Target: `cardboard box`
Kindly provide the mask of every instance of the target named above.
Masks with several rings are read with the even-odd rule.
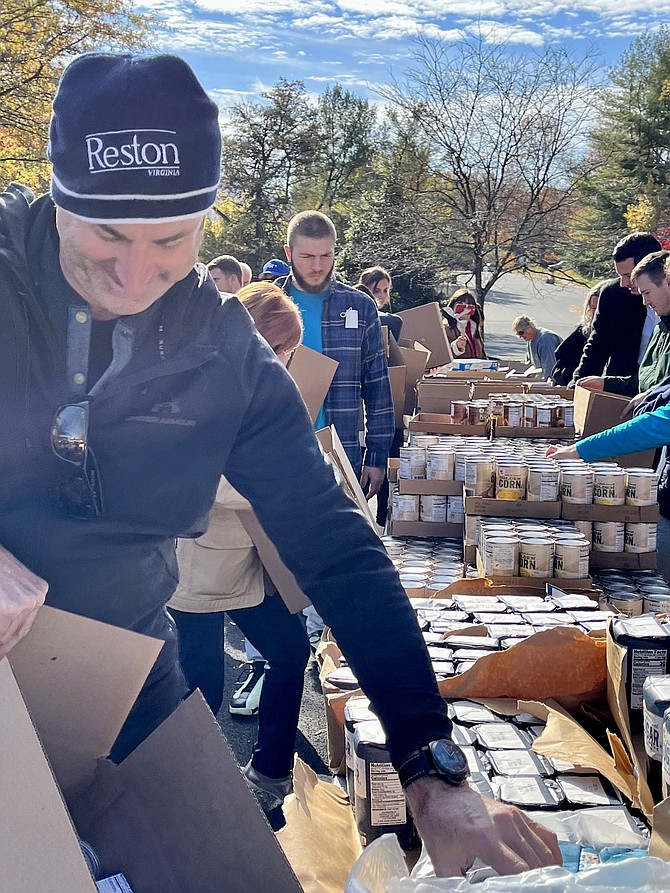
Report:
[[[658,564],[658,552],[640,553],[629,553],[625,552],[619,553],[590,551],[590,569],[622,569],[627,570],[650,569],[656,569]]]
[[[394,417],[396,429],[403,427],[403,419],[406,394],[407,369],[404,358],[392,334],[386,326],[382,326],[382,334],[386,349],[388,371],[394,409]]]
[[[647,506],[607,506],[591,504],[579,505],[581,504],[562,503],[561,517],[568,520],[604,521],[636,523],[656,523],[660,517],[660,510],[658,504]]]
[[[421,412],[450,414],[452,401],[470,401],[471,385],[469,381],[450,381],[432,378],[425,378],[417,383],[417,408]]]
[[[314,424],[317,418],[331,384],[339,363],[335,360],[311,349],[301,344],[294,353],[287,367],[298,387]]]
[[[444,537],[449,538],[462,539],[463,533],[463,525],[460,523],[450,523],[411,521],[395,521],[391,520],[389,523],[389,533],[394,536],[437,537]]]
[[[340,482],[347,493],[354,501],[370,523],[372,529],[376,531],[375,520],[363,492],[334,426],[332,425],[316,432],[316,436],[320,443],[326,456],[331,460],[340,473]]]
[[[570,388],[554,386],[554,387],[546,385],[544,382],[527,382],[523,384],[526,393],[545,395],[551,396],[560,399],[566,399],[572,402],[574,397],[574,391]]]
[[[517,586],[523,586],[544,591],[547,583],[554,585],[566,592],[581,592],[593,589],[593,582],[591,577],[579,579],[557,578],[536,578],[517,576],[494,576],[485,574],[481,553],[477,547],[476,564],[480,576],[490,580],[494,585]]]
[[[470,382],[495,382],[494,387],[507,379],[508,375],[507,371],[496,371],[490,370],[486,371],[468,370],[454,370],[446,368],[439,371],[439,377],[443,377],[448,380],[466,380]]]
[[[414,342],[411,346],[401,345],[399,349],[406,368],[405,398],[404,415],[411,415],[415,413],[417,405],[417,385],[421,381],[428,364],[430,356],[430,352],[418,342]]]
[[[575,437],[575,429],[570,427],[554,428],[522,427],[512,427],[501,425],[497,422],[494,427],[493,437],[500,437],[534,439],[565,439],[572,442]]]
[[[434,368],[450,362],[453,357],[440,308],[436,301],[399,312],[397,315],[403,319],[402,342],[418,342],[430,352],[429,367]]]
[[[0,664],[0,760],[5,769],[0,780],[0,794],[4,814],[0,839],[1,887],[9,893],[36,893],[40,891],[95,893],[96,888],[81,854],[76,832],[99,853],[106,876],[123,871],[135,893],[221,892],[224,877],[226,893],[268,889],[299,893],[302,889],[244,780],[219,727],[199,692],[190,697],[118,767],[105,758],[163,643],[126,631],[47,607],[41,609],[32,630]]]
[[[575,427],[581,438],[610,429],[622,423],[620,415],[628,402],[628,398],[609,393],[595,392],[577,385],[574,394]],[[647,450],[626,455],[613,457],[623,467],[652,467],[656,450]]]
[[[561,517],[561,501],[551,502],[540,502],[521,500],[514,501],[470,496],[464,496],[465,514],[489,517],[496,517],[550,519],[557,519]]]
[[[463,492],[463,484],[461,481],[445,480],[428,480],[404,479],[398,478],[398,489],[400,494],[417,495],[433,495],[462,496]]]
[[[399,467],[400,459],[392,457],[387,460],[387,476],[390,483],[395,483],[398,481]]]
[[[496,382],[474,382],[472,385],[472,399],[477,400],[488,399],[491,394],[517,394],[522,395],[525,391],[523,382],[518,380],[508,380]]]
[[[310,600],[301,589],[292,573],[283,562],[276,548],[265,532],[252,509],[237,512],[238,517],[256,547],[263,565],[276,589],[291,613],[298,613],[311,604]],[[326,454],[337,468],[343,489],[356,503],[376,533],[377,529],[369,506],[333,426],[317,432],[316,436]]]
[[[410,420],[409,430],[419,433],[463,435],[489,437],[489,425],[462,425],[454,424],[452,416],[446,414],[436,413],[420,412]]]

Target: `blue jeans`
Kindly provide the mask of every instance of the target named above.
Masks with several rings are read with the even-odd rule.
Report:
[[[290,614],[279,595],[265,597],[262,603],[256,606],[228,612],[241,631],[265,658],[267,665],[258,714],[258,737],[252,753],[252,764],[256,770],[272,778],[282,778],[289,774],[292,766],[304,680],[304,671],[310,655],[308,639],[299,616]],[[171,610],[179,635],[180,661],[191,692],[199,687],[214,714],[218,714],[223,698],[224,668],[224,612],[194,613]]]

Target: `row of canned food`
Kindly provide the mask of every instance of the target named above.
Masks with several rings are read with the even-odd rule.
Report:
[[[620,613],[627,616],[638,616],[645,613],[661,613],[670,612],[670,587],[659,572],[652,570],[638,570],[630,572],[613,570],[602,570],[593,574],[594,585],[603,590],[603,602],[612,606]]]
[[[434,479],[463,481],[466,495],[512,501],[561,501],[572,504],[621,505],[641,506],[656,504],[658,495],[658,473],[646,468],[621,468],[616,463],[602,462],[587,463],[582,460],[554,460],[536,455],[511,454],[509,448],[492,444],[455,447],[450,444],[441,443],[436,435],[424,435],[417,446],[415,438],[410,446],[401,448],[399,478],[404,479]],[[426,443],[426,439],[433,437],[436,442]]]
[[[491,394],[487,399],[473,400],[455,400],[451,402],[450,411],[454,424],[469,425],[485,425],[494,420],[497,427],[560,428],[574,428],[574,408],[571,400],[557,399],[548,395]]]

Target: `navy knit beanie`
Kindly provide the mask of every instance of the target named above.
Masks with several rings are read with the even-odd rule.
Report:
[[[53,104],[48,156],[52,163],[51,195],[56,205],[88,221],[109,223],[160,222],[200,215],[214,205],[220,178],[221,144],[217,105],[210,100],[187,63],[172,55],[143,56],[90,53],[80,56],[64,70]]]

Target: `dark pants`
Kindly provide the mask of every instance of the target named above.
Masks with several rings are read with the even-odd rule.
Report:
[[[386,473],[377,496],[377,505],[376,520],[378,525],[384,528],[387,522],[389,494],[389,482]],[[396,429],[388,457],[399,458],[399,450],[404,441],[404,429]]]
[[[289,774],[292,766],[304,680],[304,672],[310,653],[308,640],[300,617],[289,613],[280,597],[268,596],[257,606],[228,612],[241,631],[265,658],[268,665],[261,695],[258,717],[258,739],[253,749],[252,762],[256,770],[272,778],[282,778]],[[200,688],[214,715],[218,713],[223,700],[224,666],[224,612],[194,613],[171,610],[179,635],[180,660],[191,691]]]
[[[177,632],[169,614],[163,609],[149,626],[141,631],[147,635],[164,639],[165,643],[150,673],[111,750],[110,757],[114,762],[119,763],[159,726],[179,705],[187,694],[187,684],[179,663]]]

